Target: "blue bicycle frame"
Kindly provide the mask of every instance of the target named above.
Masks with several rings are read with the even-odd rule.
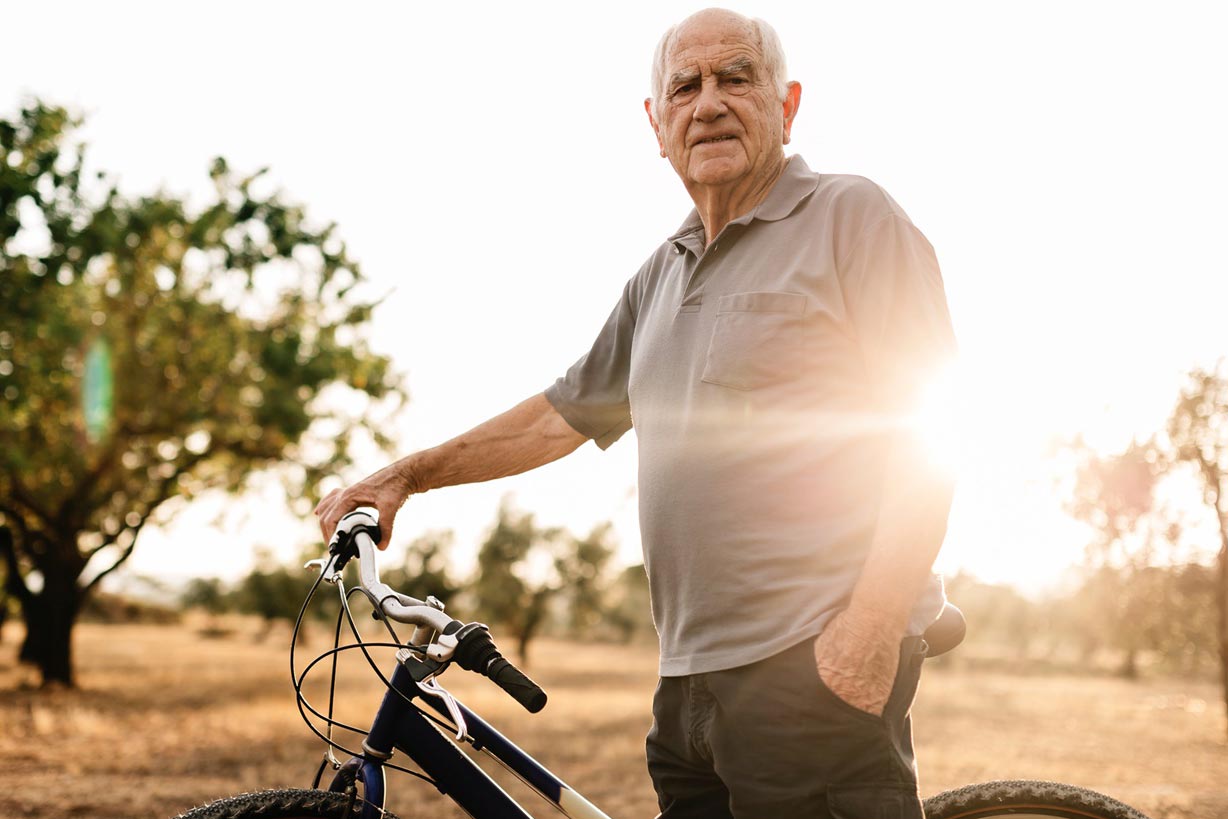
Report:
[[[414,678],[399,662],[363,745],[364,755],[353,757],[335,777],[330,790],[343,791],[355,777],[363,785],[362,819],[380,819],[383,815],[385,796],[384,763],[397,749],[416,762],[440,790],[472,816],[484,819],[533,819],[529,814],[418,709],[413,700],[420,699],[444,718],[451,719],[444,703],[420,695]],[[466,707],[457,703],[466,725],[466,739],[477,749],[492,756],[565,814],[574,819],[606,819],[610,818]]]

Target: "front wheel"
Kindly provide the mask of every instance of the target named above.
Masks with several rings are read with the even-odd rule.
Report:
[[[353,801],[345,794],[318,790],[284,789],[244,794],[216,801],[196,808],[181,815],[175,819],[353,819],[361,814],[362,800]],[[386,812],[382,815],[388,819],[397,819],[393,814]]]
[[[1148,819],[1142,813],[1107,796],[1085,789],[1060,783],[1037,781],[996,781],[967,786],[938,794],[924,801],[925,819],[983,819],[1008,816],[1014,819],[1051,819],[1056,816],[1065,819]]]

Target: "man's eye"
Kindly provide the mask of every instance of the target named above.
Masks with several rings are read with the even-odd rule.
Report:
[[[695,83],[686,83],[688,84],[681,85],[675,88],[672,95],[677,96],[688,94],[695,90]]]

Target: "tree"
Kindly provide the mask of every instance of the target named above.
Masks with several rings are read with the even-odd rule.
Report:
[[[546,621],[549,601],[564,585],[558,548],[563,540],[563,530],[556,528],[538,528],[531,513],[515,511],[506,497],[499,508],[495,524],[479,549],[477,574],[474,589],[481,616],[512,630],[517,639],[520,664],[528,666],[528,645]]]
[[[260,616],[264,620],[266,637],[276,621],[280,620],[293,626],[301,610],[307,593],[315,578],[302,568],[306,561],[320,552],[319,547],[314,545],[303,550],[300,558],[287,565],[278,563],[269,549],[259,550],[255,567],[235,585],[232,591],[224,596],[225,606],[233,611]],[[333,587],[326,585],[317,590],[317,595],[305,613],[305,624],[312,621],[333,622],[339,612],[339,604]]]
[[[607,616],[611,624],[624,643],[629,643],[639,635],[648,635],[655,639],[657,635],[652,621],[650,591],[646,572],[643,563],[625,568],[614,582],[609,605],[607,609]]]
[[[219,157],[211,167],[215,195],[200,208],[165,192],[143,197],[124,196],[105,175],[86,177],[84,148],[72,135],[79,122],[63,109],[34,102],[0,125],[0,414],[0,550],[10,591],[19,600],[27,633],[21,656],[40,667],[45,682],[73,683],[70,634],[84,598],[132,554],[141,531],[169,501],[213,489],[237,492],[260,470],[276,468],[298,510],[308,510],[317,480],[349,463],[351,442],[361,433],[385,448],[389,443],[372,416],[379,407],[391,408],[405,397],[386,357],[371,353],[361,333],[377,302],[363,295],[363,277],[332,226],[313,227],[301,207],[268,188],[260,173],[239,177]],[[341,403],[341,384],[365,398]]]
[[[1176,460],[1194,465],[1201,481],[1204,502],[1210,507],[1218,527],[1219,541],[1216,553],[1214,595],[1217,614],[1217,635],[1224,704],[1228,711],[1228,375],[1222,364],[1214,371],[1194,370],[1169,420],[1168,433]]]
[[[608,574],[608,566],[616,551],[613,523],[606,521],[596,524],[586,537],[580,538],[567,535],[564,552],[558,559],[559,573],[566,586],[568,628],[573,637],[589,636],[605,622],[611,610],[610,601],[611,583]]]
[[[197,608],[214,615],[226,612],[229,604],[226,591],[221,580],[216,577],[195,577],[190,580],[180,595],[179,602],[183,608]]]
[[[447,556],[452,549],[455,537],[451,530],[427,532],[410,542],[402,566],[382,573],[382,580],[397,591],[423,601],[433,595],[449,606],[449,612],[456,616],[455,599],[463,588],[463,584],[454,580],[447,566]]]
[[[1148,641],[1159,629],[1142,627],[1148,619],[1163,615],[1167,608],[1162,604],[1163,584],[1157,582],[1150,570],[1158,564],[1165,564],[1182,531],[1165,508],[1156,503],[1156,489],[1166,469],[1166,460],[1155,441],[1133,442],[1121,454],[1099,455],[1078,442],[1073,448],[1079,459],[1070,511],[1077,518],[1089,524],[1096,533],[1087,550],[1089,574],[1079,595],[1090,603],[1084,636],[1094,639],[1086,647],[1102,640],[1123,652],[1121,675],[1136,677],[1139,652],[1159,647]]]

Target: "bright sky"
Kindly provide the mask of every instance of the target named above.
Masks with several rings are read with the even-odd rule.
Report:
[[[684,190],[657,151],[643,111],[652,50],[663,29],[701,6],[658,0],[651,3],[587,4],[27,3],[4,8],[5,70],[0,75],[0,105],[8,114],[29,93],[85,111],[93,162],[119,175],[125,190],[208,193],[208,160],[220,153],[241,171],[272,165],[271,177],[321,221],[334,220],[379,290],[393,292],[374,320],[374,339],[406,372],[413,400],[396,425],[404,451],[436,443],[544,388],[587,348],[626,280],[691,207]],[[776,26],[804,95],[790,148],[817,170],[868,175],[900,202],[937,249],[962,350],[958,494],[940,567],[1033,587],[1052,582],[1079,554],[1086,534],[1063,514],[1047,453],[1052,437],[1082,432],[1100,446],[1119,446],[1162,425],[1186,369],[1228,353],[1228,273],[1223,240],[1228,219],[1228,138],[1226,16],[1217,3],[975,2],[742,3],[734,7]],[[399,516],[398,542],[432,528],[454,528],[462,545],[476,542],[507,491],[544,521],[583,531],[599,519],[616,521],[627,563],[638,559],[633,438],[602,454],[593,446],[530,476],[414,497]],[[249,503],[200,503],[167,528],[143,534],[131,571],[173,575],[241,573],[257,543],[293,552],[313,530],[285,516],[272,490]],[[383,465],[375,456],[349,479]]]

